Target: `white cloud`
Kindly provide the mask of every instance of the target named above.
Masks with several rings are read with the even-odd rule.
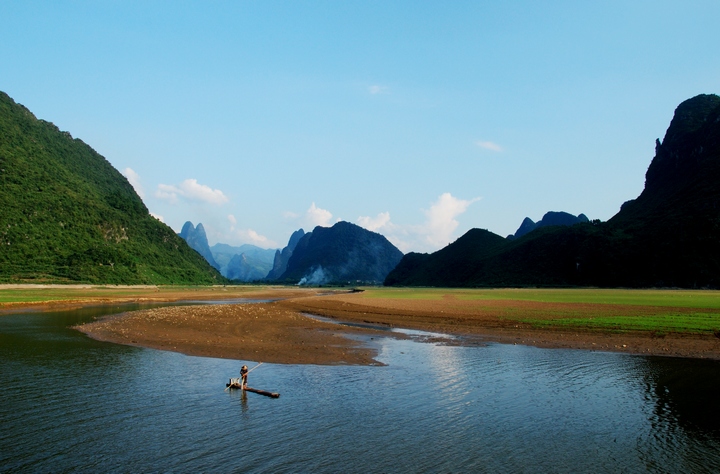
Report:
[[[455,218],[466,211],[470,204],[479,200],[481,198],[475,198],[471,200],[464,200],[453,197],[450,193],[443,193],[433,205],[428,210],[424,211],[427,219],[424,226],[425,230],[424,240],[433,247],[441,248],[450,243],[453,233],[460,224]]]
[[[447,245],[455,238],[454,233],[460,225],[456,218],[464,213],[472,203],[477,201],[481,198],[476,198],[469,200],[464,200],[453,197],[450,193],[443,193],[428,209],[423,211],[425,215],[425,221],[419,225],[396,225],[391,221],[389,212],[380,213],[375,218],[367,217],[359,217],[356,222],[362,227],[382,234],[394,245],[404,253],[412,251],[419,252],[433,252]]]
[[[404,253],[412,251],[419,252],[434,252],[447,245],[456,238],[455,233],[460,224],[457,218],[468,210],[469,206],[481,198],[466,200],[457,198],[448,193],[443,193],[431,204],[429,208],[422,211],[425,217],[424,222],[418,225],[400,225],[393,223],[389,212],[381,212],[374,217],[368,216],[359,216],[354,223],[368,230],[382,234],[394,245]],[[313,203],[302,218],[313,227],[317,225],[328,226],[337,221],[329,211],[319,208]]]
[[[237,221],[234,215],[230,214],[227,217],[230,222],[233,226],[237,224]]]
[[[139,174],[129,167],[124,169],[122,173],[128,180],[133,187],[140,198],[144,200],[145,194],[140,182]]]
[[[316,207],[314,201],[306,212],[305,219],[311,227],[320,226],[329,226],[331,222],[332,218],[332,213],[326,210]]]
[[[379,213],[375,218],[367,216],[362,216],[357,219],[356,223],[360,226],[368,230],[379,233],[385,237],[402,252],[406,253],[413,250],[417,250],[418,245],[414,245],[410,240],[412,240],[411,234],[415,235],[420,234],[418,226],[405,226],[395,225],[391,221],[389,212]]]
[[[357,224],[362,227],[368,230],[376,232],[389,225],[390,223],[390,216],[389,212],[379,213],[374,219],[368,216],[362,216],[357,219]]]
[[[368,91],[371,95],[384,94],[389,93],[389,87],[380,85],[372,85],[368,87]]]
[[[169,185],[159,184],[157,189],[155,193],[155,197],[164,200],[168,201],[172,204],[177,204],[178,200],[177,188],[173,186]]]
[[[213,189],[208,186],[199,184],[196,179],[187,179],[178,185],[173,185],[159,184],[154,196],[160,199],[166,200],[173,204],[177,203],[180,197],[190,201],[197,201],[204,202],[216,205],[221,205],[229,201],[229,200],[220,189]]]
[[[150,212],[150,215],[155,218],[161,222],[165,223],[163,216]]]
[[[283,217],[287,219],[296,219],[300,217],[300,215],[292,212],[291,211],[287,211],[283,213]]]
[[[251,229],[247,229],[245,230],[239,230],[235,232],[236,237],[242,242],[251,244],[266,248],[270,248],[277,247],[277,244],[266,237],[262,235]]]
[[[497,152],[502,152],[503,148],[499,145],[493,142],[489,141],[478,141],[477,140],[476,145],[484,149]]]

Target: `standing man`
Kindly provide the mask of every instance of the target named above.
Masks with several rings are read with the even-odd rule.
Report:
[[[245,389],[247,385],[247,376],[249,371],[247,366],[243,365],[240,371],[241,379],[241,389]]]

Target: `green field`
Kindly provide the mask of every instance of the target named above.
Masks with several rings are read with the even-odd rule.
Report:
[[[580,303],[626,305],[678,307],[689,308],[720,309],[720,291],[712,290],[672,290],[600,289],[452,289],[430,288],[369,288],[362,294],[367,298],[397,298],[438,300],[448,295],[463,300],[495,300],[532,301],[554,303]]]
[[[148,286],[143,287],[135,286],[69,286],[56,285],[44,287],[39,286],[35,287],[9,285],[0,288],[0,304],[25,303],[37,303],[71,301],[81,301],[86,302],[109,300],[129,300],[145,298],[182,299],[197,297],[206,298],[210,297],[229,298],[242,297],[244,293],[261,288],[256,286],[247,285],[237,286]]]
[[[90,298],[111,298],[120,295],[127,294],[127,291],[115,291],[107,289],[75,288],[36,288],[4,289],[0,290],[0,303],[22,303],[35,302],[58,301],[69,301]]]
[[[511,302],[504,307],[502,319],[531,325],[538,328],[579,329],[617,332],[630,331],[652,332],[658,334],[673,332],[701,334],[720,334],[720,291],[700,290],[636,290],[614,289],[451,289],[429,288],[372,288],[365,288],[361,298],[371,304],[373,299],[447,300],[449,306],[456,300],[477,302],[476,308],[483,309],[483,303],[491,301]],[[272,290],[267,287],[247,286],[226,287],[190,286],[125,287],[121,286],[58,286],[47,287],[0,287],[0,304],[10,308],[13,303],[35,303],[68,301],[99,302],[110,300],[130,300],[142,298],[170,299],[217,298],[238,298],[253,290]],[[514,306],[512,302],[564,303],[572,306],[545,310],[541,305],[530,308],[525,305]]]
[[[561,318],[548,320],[528,319],[522,321],[538,327],[577,328],[617,332],[630,331],[653,332],[660,334],[675,332],[703,334],[718,333],[720,329],[720,314],[710,313],[670,314],[672,313],[647,316],[590,317],[586,318]]]
[[[708,290],[675,290],[577,289],[450,289],[428,288],[368,288],[363,294],[364,298],[393,299],[438,300],[445,298],[479,302],[495,300],[516,302],[563,303],[578,304],[577,309],[550,310],[538,317],[519,306],[506,308],[503,319],[514,320],[540,328],[574,329],[573,328],[616,332],[631,331],[651,332],[661,334],[671,332],[720,335],[720,291]],[[623,308],[619,314],[614,306],[629,306],[635,308]]]

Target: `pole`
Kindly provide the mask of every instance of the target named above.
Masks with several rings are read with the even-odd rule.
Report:
[[[248,371],[245,375],[247,376],[247,374],[248,374],[264,363],[262,362],[260,362],[254,367]],[[243,388],[242,378],[242,376],[239,380],[239,384],[240,384],[242,390],[245,390],[244,386]],[[226,388],[225,390],[228,390],[232,384],[232,380],[231,378],[230,383]]]
[[[257,368],[264,363],[262,362],[261,362],[254,367],[248,371],[246,375],[248,374]]]

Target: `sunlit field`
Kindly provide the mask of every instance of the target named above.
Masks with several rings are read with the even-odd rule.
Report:
[[[630,331],[649,332],[661,335],[669,332],[703,334],[720,334],[720,291],[700,290],[675,290],[579,289],[454,289],[432,288],[392,288],[368,287],[354,301],[361,305],[389,307],[406,304],[413,308],[435,311],[440,320],[456,310],[475,316],[487,316],[507,323],[513,321],[534,327],[548,329],[576,329],[617,332]],[[56,286],[44,287],[10,286],[0,288],[0,306],[8,307],[23,304],[95,303],[152,300],[230,299],[256,296],[259,291],[267,296],[276,293],[278,297],[288,297],[287,291],[298,287],[240,286],[149,286],[145,287],[99,286]]]
[[[720,292],[712,290],[668,290],[584,289],[490,289],[390,288],[370,288],[362,294],[369,305],[372,299],[395,299],[439,301],[445,299],[451,307],[454,300],[479,302],[476,308],[481,311],[486,304],[503,302],[501,319],[512,320],[544,328],[581,328],[593,330],[708,333],[716,333],[720,328]],[[528,302],[570,304],[558,307],[550,305],[546,307],[526,304]],[[492,304],[492,311],[497,312],[499,306]],[[542,312],[542,316],[538,317],[538,311]]]
[[[167,299],[220,298],[224,299],[235,298],[241,298],[250,293],[255,291],[268,289],[268,287],[247,285],[239,286],[91,286],[87,285],[67,286],[58,285],[46,286],[17,286],[9,285],[0,288],[0,304],[25,303],[90,302],[118,301],[144,299]]]

